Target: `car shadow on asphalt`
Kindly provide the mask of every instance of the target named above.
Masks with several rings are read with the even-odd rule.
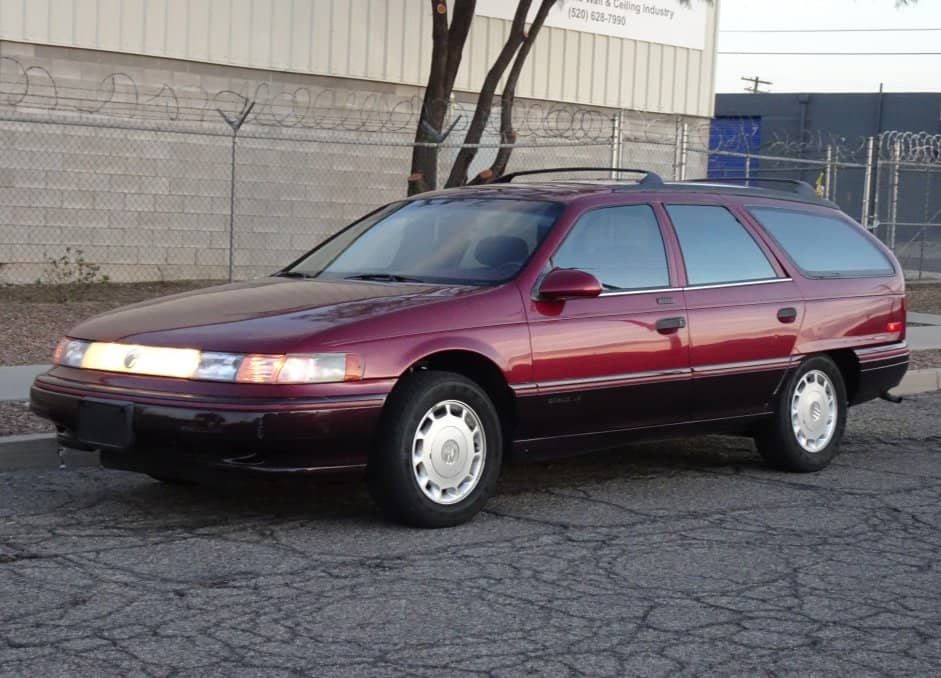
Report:
[[[123,499],[146,511],[187,518],[197,515],[208,516],[274,517],[303,520],[352,520],[372,523],[384,520],[369,498],[364,474],[350,476],[274,479],[231,475],[182,484],[151,482],[134,483],[111,491],[111,499]],[[687,473],[718,472],[734,473],[751,468],[761,468],[761,462],[750,439],[711,436],[695,439],[638,443],[612,450],[548,460],[511,460],[503,466],[496,496],[510,496],[532,492],[561,491],[602,483],[635,479],[667,478]]]

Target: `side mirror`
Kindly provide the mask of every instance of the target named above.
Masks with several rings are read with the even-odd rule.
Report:
[[[543,279],[538,288],[538,295],[541,300],[563,300],[569,298],[586,298],[599,296],[602,292],[602,287],[597,278],[591,274],[577,269],[562,269],[556,268],[549,272]]]

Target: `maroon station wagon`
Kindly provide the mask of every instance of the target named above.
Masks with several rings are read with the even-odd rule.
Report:
[[[343,230],[272,277],[169,296],[109,312],[77,325],[57,347],[52,368],[31,387],[32,410],[56,424],[61,446],[99,452],[105,467],[143,472],[167,483],[231,470],[265,475],[364,471],[372,494],[388,517],[419,526],[460,524],[478,512],[494,489],[503,458],[585,453],[645,438],[712,432],[753,436],[763,459],[778,469],[806,472],[822,469],[836,456],[850,406],[887,394],[908,369],[904,278],[895,257],[878,241],[805,183],[761,180],[766,188],[706,182],[666,182],[649,172],[638,181],[511,183],[531,171],[506,175],[487,185],[426,193],[382,207]]]

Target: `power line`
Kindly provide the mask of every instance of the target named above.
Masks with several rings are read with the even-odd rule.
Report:
[[[867,33],[890,32],[934,32],[941,31],[941,28],[837,28],[835,29],[732,29],[720,30],[721,33]]]
[[[941,56],[941,52],[934,51],[930,52],[926,51],[904,52],[895,51],[883,52],[878,52],[874,51],[868,52],[842,52],[828,51],[822,52],[810,51],[806,52],[800,51],[718,51],[717,53],[721,55],[774,55],[797,56]]]

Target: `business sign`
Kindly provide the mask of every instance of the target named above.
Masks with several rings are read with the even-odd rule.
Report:
[[[704,50],[708,15],[707,4],[702,0],[693,0],[687,7],[676,0],[557,0],[547,17],[545,25],[565,29],[651,42],[700,50]],[[512,20],[518,3],[510,0],[477,0],[476,13],[484,16]],[[539,0],[533,0],[527,20],[532,21],[540,4]]]

